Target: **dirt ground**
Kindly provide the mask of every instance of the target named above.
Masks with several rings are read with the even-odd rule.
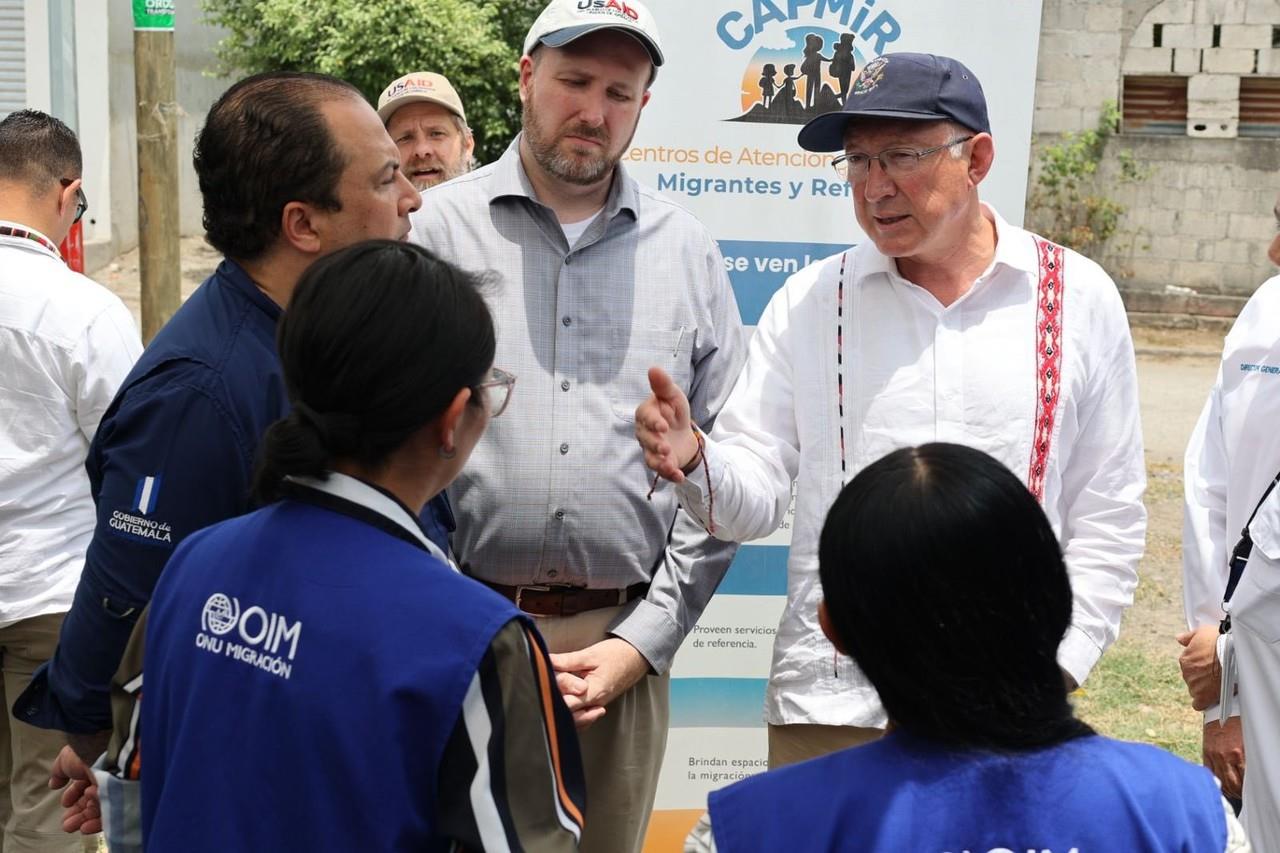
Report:
[[[1177,357],[1143,355],[1144,331],[1136,330],[1135,337],[1139,347],[1139,382],[1148,476],[1147,504],[1149,519],[1146,555],[1141,568],[1142,606],[1133,608],[1122,629],[1149,650],[1177,654],[1172,635],[1182,629],[1180,565],[1182,509],[1182,460],[1186,444],[1216,373],[1222,338],[1203,334],[1190,351],[1208,353]]]

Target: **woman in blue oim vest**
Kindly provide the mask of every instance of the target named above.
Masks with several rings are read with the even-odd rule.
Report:
[[[1247,851],[1242,831],[1209,772],[1155,747],[1103,738],[1074,717],[1055,652],[1071,620],[1070,580],[1054,533],[1035,499],[1016,476],[983,452],[947,443],[900,449],[866,468],[844,488],[826,519],[819,545],[822,629],[836,647],[856,661],[879,693],[890,719],[889,733],[878,741],[744,780],[709,796],[709,814],[689,838],[688,851],[910,851],[914,853],[1102,853],[1112,851]]]
[[[495,326],[475,280],[416,246],[377,240],[344,249],[315,263],[302,278],[280,325],[277,341],[292,412],[266,431],[255,488],[266,507],[187,537],[166,566],[152,601],[147,629],[140,739],[147,751],[142,786],[142,827],[148,851],[330,851],[577,850],[583,820],[584,787],[572,718],[563,703],[544,646],[533,625],[504,598],[460,573],[418,524],[422,507],[456,477],[490,421],[505,408],[515,378],[493,367]]]

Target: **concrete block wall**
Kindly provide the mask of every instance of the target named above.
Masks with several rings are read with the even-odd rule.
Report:
[[[1280,145],[1265,139],[1199,139],[1184,137],[1120,137],[1111,140],[1110,158],[1101,171],[1111,198],[1127,208],[1122,232],[1098,259],[1124,289],[1164,291],[1167,285],[1193,289],[1202,294],[1247,295],[1273,273],[1265,252],[1276,230],[1273,208],[1280,185]],[[1128,152],[1148,173],[1145,181],[1126,185],[1117,181],[1119,152]]]
[[[1096,125],[1103,101],[1119,99],[1120,81],[1118,72],[1124,41],[1124,0],[1044,0],[1038,63],[1035,111],[1033,125],[1035,133],[1058,134]],[[1162,68],[1168,74],[1172,56],[1165,58]]]
[[[1236,310],[1241,300],[1274,272],[1265,251],[1276,230],[1273,208],[1280,189],[1280,140],[1237,138],[1240,76],[1254,74],[1280,76],[1280,49],[1271,48],[1272,26],[1280,26],[1280,0],[1044,0],[1032,145],[1052,144],[1064,134],[1094,127],[1104,100],[1118,100],[1124,74],[1180,75],[1188,77],[1188,134],[1184,136],[1116,136],[1099,173],[1107,195],[1127,208],[1120,232],[1097,260],[1113,274],[1133,311],[1167,310],[1221,315]],[[1132,184],[1119,183],[1119,156],[1126,151],[1148,172],[1147,180]],[[1095,20],[1120,23],[1110,34],[1089,29],[1090,12]],[[1170,286],[1195,290],[1193,295],[1166,290]],[[1161,23],[1160,46],[1155,46],[1155,23]],[[1026,221],[1034,227],[1036,214],[1030,209]],[[1029,192],[1034,189],[1035,155]],[[1218,47],[1214,47],[1214,26],[1218,27]]]

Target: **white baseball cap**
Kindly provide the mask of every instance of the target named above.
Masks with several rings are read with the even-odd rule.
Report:
[[[562,47],[587,34],[603,29],[616,29],[631,35],[645,47],[655,68],[661,66],[664,61],[655,20],[646,7],[636,0],[552,0],[534,22],[524,42],[523,51],[527,56],[540,44],[552,47]]]
[[[440,74],[432,72],[413,72],[399,78],[388,85],[379,98],[377,112],[384,124],[400,107],[413,102],[427,102],[437,104],[456,114],[465,124],[466,118],[461,99],[448,79]]]

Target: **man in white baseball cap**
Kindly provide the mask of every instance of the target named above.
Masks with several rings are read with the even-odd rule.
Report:
[[[461,99],[447,78],[435,72],[413,72],[399,78],[388,85],[379,98],[378,113],[401,154],[403,170],[417,189],[421,191],[470,171],[474,164],[473,156],[474,142]]]
[[[464,269],[490,272],[496,283],[490,298],[499,329],[497,362],[521,377],[520,402],[482,440],[451,492],[459,524],[453,546],[463,570],[533,615],[551,653],[561,691],[578,724],[589,808],[580,847],[583,853],[640,853],[668,738],[670,663],[727,570],[736,545],[716,540],[677,506],[673,489],[650,491],[639,447],[632,437],[635,402],[655,358],[671,368],[702,423],[713,422],[746,356],[741,321],[720,253],[706,228],[680,206],[635,180],[622,161],[651,96],[650,85],[663,56],[654,17],[636,0],[552,0],[530,29],[518,68],[523,130],[498,160],[431,191],[410,239]]]
[[[657,27],[653,17],[646,8],[638,3],[621,0],[556,0],[548,5],[535,21],[527,35],[523,48],[524,55],[531,55],[540,44],[552,47],[563,47],[588,34],[603,29],[620,30],[634,37],[648,52],[653,68],[652,75],[656,75],[656,69],[665,62],[659,43]]]

